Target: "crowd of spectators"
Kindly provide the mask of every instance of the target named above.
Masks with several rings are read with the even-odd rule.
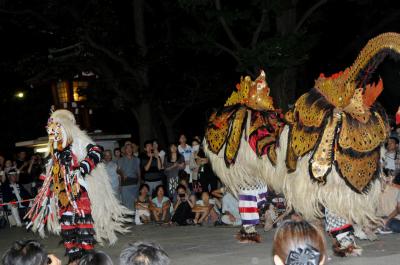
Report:
[[[126,207],[134,210],[135,215],[132,221],[137,225],[154,223],[166,226],[176,225],[180,226],[193,225],[223,225],[240,226],[241,222],[237,200],[218,180],[214,174],[209,161],[205,154],[199,137],[194,137],[189,146],[185,135],[181,135],[176,143],[171,143],[165,151],[156,140],[147,140],[142,147],[130,141],[126,141],[121,147],[113,150],[104,150],[104,161],[111,183],[116,195]],[[16,202],[3,208],[13,216],[15,226],[23,226],[22,218],[29,206],[29,199],[35,196],[40,185],[39,177],[43,170],[43,160],[40,155],[34,154],[28,158],[26,151],[21,151],[16,154],[15,159],[9,160],[0,155],[0,171],[1,183],[0,202]],[[378,211],[385,224],[376,230],[383,234],[396,232],[400,234],[400,157],[399,136],[394,130],[386,143],[382,162],[384,174],[381,201]],[[312,225],[283,222],[280,227],[286,227],[289,231],[278,229],[275,238],[279,238],[279,233],[286,234],[295,229],[302,229],[314,234],[316,241],[320,235]],[[97,264],[92,260],[103,260],[105,264],[112,264],[105,254],[96,252],[92,256],[88,256],[82,264]],[[282,252],[280,243],[274,246],[276,265],[288,258],[289,252]],[[320,242],[311,249],[321,248],[319,253],[326,253]],[[322,254],[318,257],[321,265],[325,262],[326,257]],[[3,264],[7,264],[3,257]]]
[[[214,173],[202,147],[200,137],[194,137],[190,146],[187,142],[187,137],[182,133],[176,143],[169,143],[167,150],[162,149],[157,140],[149,140],[144,142],[142,152],[137,144],[127,140],[122,147],[104,151],[104,161],[116,194],[124,205],[135,212],[134,222],[138,225],[153,222],[166,225],[186,225],[221,224],[224,219],[227,224],[240,225],[240,220],[238,212],[238,204],[236,198],[222,189],[217,177]]]
[[[17,152],[13,159],[5,158],[4,156],[0,155],[0,228],[5,225],[5,216],[11,224],[19,227],[23,226],[23,218],[30,204],[29,200],[37,194],[42,182],[39,177],[43,171],[43,158],[38,154],[34,154],[28,157],[26,151],[20,150],[22,151]],[[11,202],[15,202],[7,207],[1,205],[3,203],[9,203]],[[10,218],[7,217],[9,213]]]

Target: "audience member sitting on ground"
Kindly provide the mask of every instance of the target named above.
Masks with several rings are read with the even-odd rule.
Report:
[[[206,224],[214,224],[219,219],[219,215],[216,209],[215,208],[215,203],[212,198],[211,200],[209,194],[209,193],[205,191],[205,192],[202,193],[201,200],[197,200],[195,207],[193,207],[193,211],[195,215],[194,223],[199,225]]]
[[[326,261],[326,248],[323,233],[313,225],[305,221],[296,222],[296,221],[287,220],[280,225],[275,233],[273,245],[273,257],[275,265],[293,265],[302,264],[323,265]]]
[[[195,205],[195,197],[191,196],[190,198],[186,190],[186,187],[180,184],[177,188],[177,200],[174,206],[174,214],[172,218],[172,222],[177,224],[180,225],[188,225],[193,224],[194,212],[193,214],[192,209]]]
[[[388,218],[384,218],[385,228],[379,232],[384,233],[386,232],[389,233],[391,232],[400,233],[400,219],[399,221],[398,216],[400,213],[400,192],[399,185],[400,183],[397,183],[398,179],[396,179],[393,183],[393,187],[395,188],[397,193],[396,198],[396,203],[395,207],[391,213],[386,217]],[[387,202],[388,204],[391,202]]]
[[[54,265],[61,265],[61,261],[53,255],[49,255],[44,249],[40,243],[34,240],[28,240],[26,241],[18,241],[14,242],[10,249],[5,252],[2,258],[2,265],[49,265],[47,264]]]
[[[168,197],[165,196],[165,191],[163,186],[161,185],[160,185],[155,188],[156,193],[156,197],[153,198],[152,201],[150,209],[151,211],[152,220],[156,222],[163,223],[168,223],[170,220],[172,212],[172,206],[170,201]]]
[[[26,213],[27,207],[29,206],[29,202],[20,202],[30,198],[30,194],[26,191],[24,187],[17,182],[17,173],[15,169],[11,169],[7,174],[7,179],[5,183],[1,185],[1,189],[3,197],[3,202],[8,203],[13,202],[13,204],[7,205],[17,226],[22,228],[22,221],[21,221],[23,217]]]
[[[222,216],[221,218],[222,224],[230,225],[235,226],[240,226],[242,222],[241,223],[241,219],[239,211],[239,204],[237,199],[229,192],[227,192],[225,187],[223,187],[216,190],[212,191],[212,195],[216,198],[222,198]]]
[[[80,259],[78,265],[113,265],[113,263],[109,255],[103,252],[99,251],[92,251],[94,252],[90,252],[84,256]]]
[[[131,244],[125,249],[121,252],[120,257],[120,265],[169,265],[170,261],[167,254],[161,246],[155,243],[138,241],[137,243]]]
[[[135,221],[136,225],[140,225],[144,223],[148,223],[150,220],[150,208],[149,210],[150,205],[149,188],[150,187],[146,184],[142,184],[139,189],[139,195],[135,202],[135,207],[136,211],[135,216]]]

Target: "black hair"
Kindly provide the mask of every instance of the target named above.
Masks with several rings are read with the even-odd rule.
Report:
[[[140,241],[133,244],[131,244],[125,249],[121,252],[120,257],[120,265],[169,265],[170,261],[168,255],[161,246],[155,243],[147,242],[142,242]]]
[[[146,145],[150,144],[151,146],[153,143],[153,141],[151,140],[147,140],[145,141],[143,146],[146,147]]]
[[[398,138],[394,136],[392,136],[388,138],[391,139],[395,141],[397,145],[399,145],[399,141],[400,142]]]
[[[118,148],[114,148],[113,150],[114,154],[116,151],[121,151],[121,148],[117,147]]]
[[[165,194],[165,189],[163,185],[159,184],[161,185],[156,186],[155,190],[155,194],[157,195],[160,188],[162,188]]]
[[[176,189],[177,192],[179,189],[183,189],[186,193],[187,189],[183,184],[179,184]]]
[[[170,142],[169,147],[166,153],[166,158],[167,160],[165,161],[171,162],[172,154],[171,155],[171,150],[170,150],[173,145],[177,147],[178,149],[178,145],[175,143],[171,143]],[[177,149],[176,155],[177,153],[177,157],[176,162],[183,157],[179,152]]]
[[[103,252],[99,251],[92,251],[94,252],[90,252],[83,256],[79,261],[78,265],[113,265],[113,263],[109,255]]]
[[[140,185],[139,190],[139,194],[141,190],[145,187],[146,187],[149,192],[150,190],[150,188],[148,184],[144,183]]]
[[[30,240],[24,241],[20,240],[14,242],[11,248],[6,251],[2,258],[2,265],[46,265],[48,262],[48,255],[41,244],[35,240]]]
[[[197,154],[198,157],[202,158],[206,158],[206,155],[203,149],[199,149],[198,153]]]

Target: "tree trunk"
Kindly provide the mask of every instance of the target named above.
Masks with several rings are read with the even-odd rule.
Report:
[[[275,106],[282,109],[286,111],[289,104],[293,104],[295,99],[296,75],[296,67],[288,67],[273,77],[272,95],[273,93],[275,101]],[[286,0],[289,7],[279,13],[276,21],[277,25],[277,31],[280,36],[284,37],[294,33],[296,26],[296,8],[297,0]]]
[[[139,137],[140,147],[142,148],[144,143],[146,140],[150,140],[155,138],[154,129],[153,118],[153,114],[151,104],[149,101],[142,101],[137,107],[133,108],[132,109],[132,113],[133,112],[138,122],[139,130]]]
[[[295,100],[296,75],[296,68],[288,68],[279,73],[274,75],[271,85],[271,93],[274,99],[274,104],[276,108],[280,108],[285,111],[288,111],[289,105],[294,104]]]

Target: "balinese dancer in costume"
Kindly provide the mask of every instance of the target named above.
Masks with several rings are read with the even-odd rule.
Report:
[[[389,134],[389,126],[385,112],[376,101],[383,89],[383,80],[369,84],[373,72],[386,56],[400,54],[400,35],[396,33],[384,33],[369,41],[357,58],[353,65],[344,71],[329,77],[322,75],[316,80],[314,88],[296,101],[294,108],[284,116],[287,123],[280,136],[276,135],[274,147],[267,152],[268,160],[261,155],[262,167],[251,151],[251,119],[247,119],[247,111],[243,111],[240,107],[229,108],[229,104],[221,111],[213,115],[206,135],[208,152],[214,169],[226,185],[234,190],[241,185],[253,185],[260,182],[269,185],[277,192],[284,192],[288,206],[310,221],[325,217],[326,227],[334,239],[334,251],[338,256],[359,255],[362,250],[355,244],[352,224],[367,226],[380,220],[375,216],[380,192],[381,159],[383,145]],[[225,153],[226,166],[220,162]],[[246,97],[241,97],[246,103]]]
[[[111,245],[117,241],[116,232],[124,233],[128,231],[123,224],[126,220],[124,214],[131,214],[129,210],[122,206],[115,197],[105,169],[101,161],[102,151],[76,124],[74,116],[69,110],[56,110],[48,120],[47,129],[49,140],[50,158],[46,168],[43,185],[34,202],[33,206],[26,216],[31,220],[29,226],[34,231],[38,231],[43,237],[45,226],[51,232],[61,235],[70,262],[77,260],[88,251],[92,250],[95,242],[103,243],[106,239]]]
[[[267,186],[259,167],[263,159],[268,160],[270,164],[275,164],[277,159],[275,151],[278,136],[283,125],[279,111],[275,110],[272,99],[269,95],[270,91],[265,79],[265,73],[262,71],[260,76],[253,82],[249,76],[242,78],[240,83],[225,104],[223,108],[212,115],[207,128],[205,145],[205,149],[211,160],[213,168],[222,181],[239,199],[239,209],[243,226],[237,238],[242,242],[260,242],[261,238],[254,227],[260,222],[259,209],[266,203]]]
[[[389,125],[384,109],[375,101],[383,89],[383,82],[380,78],[377,83],[369,83],[372,73],[387,55],[400,53],[400,35],[395,33],[386,33],[378,36],[368,42],[351,67],[342,72],[326,77],[322,74],[316,81],[313,89],[298,99],[293,110],[286,115],[289,125],[287,155],[286,163],[289,173],[285,179],[284,193],[289,204],[308,220],[325,215],[326,228],[334,239],[334,250],[337,255],[357,255],[361,253],[361,249],[355,244],[352,224],[356,223],[361,226],[367,226],[377,221],[376,210],[381,190],[380,178],[381,172],[381,160],[383,145],[389,135]],[[287,137],[283,133],[280,137]]]

